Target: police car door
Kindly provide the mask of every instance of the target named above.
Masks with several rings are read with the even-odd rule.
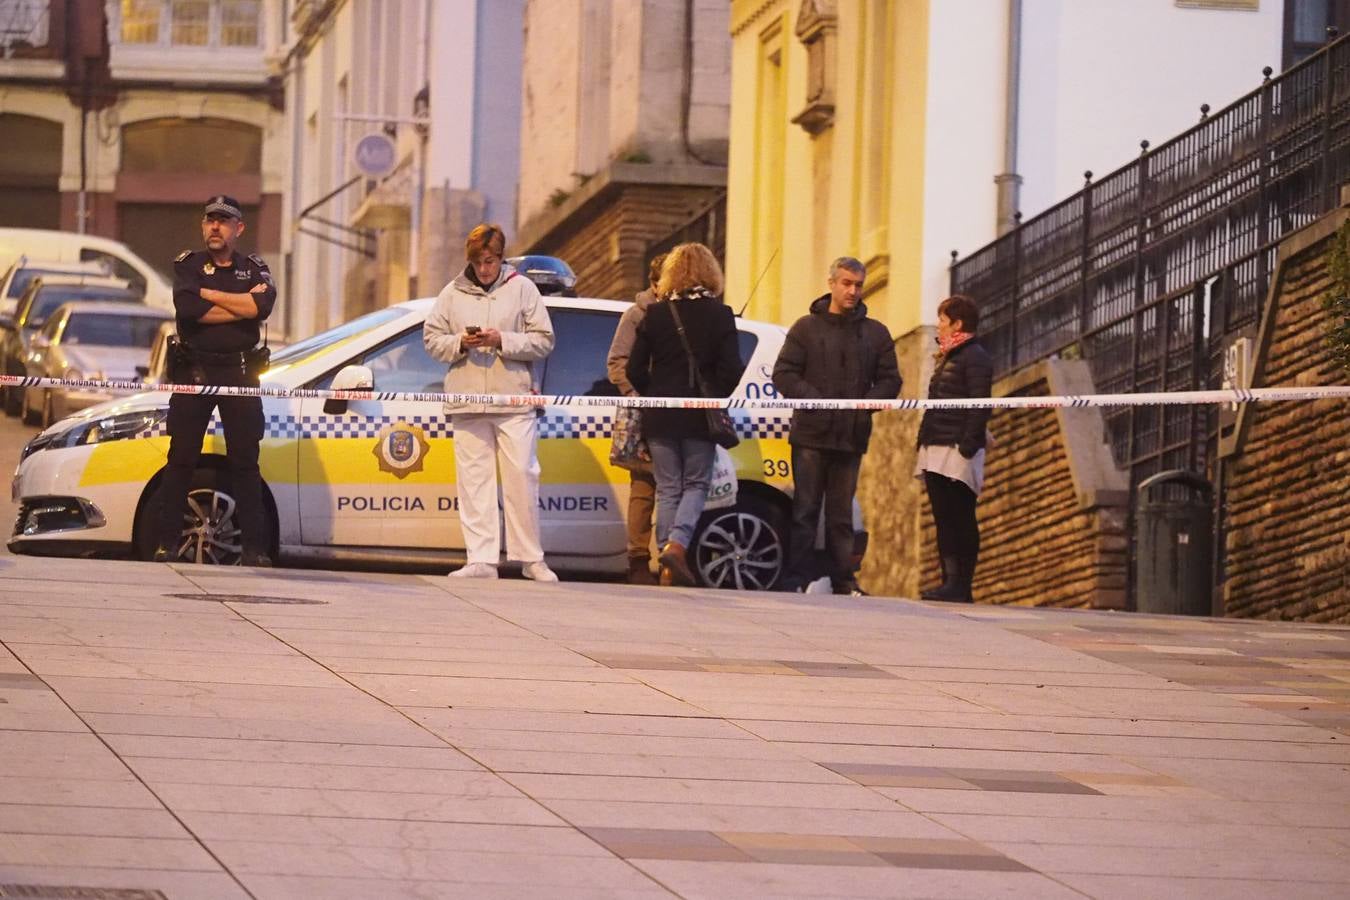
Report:
[[[627,504],[629,477],[626,471],[609,465],[610,431],[616,407],[584,407],[550,406],[540,421],[539,455],[541,466],[540,514],[542,544],[547,554],[598,558],[626,552],[625,517]],[[544,366],[542,392],[547,395],[617,396],[618,391],[607,379],[606,358],[619,318],[619,313],[569,308],[550,304],[549,312],[556,336],[555,348]]]
[[[299,488],[303,544],[314,546],[462,549],[464,545],[458,520],[449,422],[440,404],[401,400],[338,402],[308,399],[304,401],[304,437],[300,451]],[[374,379],[373,390],[384,392],[441,392],[446,366],[426,354],[420,325],[346,361],[370,368]],[[321,388],[331,387],[334,371],[315,385]]]

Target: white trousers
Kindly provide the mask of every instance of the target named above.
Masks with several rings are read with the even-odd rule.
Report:
[[[468,563],[498,564],[501,550],[501,523],[498,504],[498,464],[503,473],[501,494],[505,513],[508,559],[526,563],[544,559],[539,530],[539,496],[540,466],[537,455],[537,415],[530,411],[523,413],[497,414],[453,414],[452,419],[459,517],[466,544]]]

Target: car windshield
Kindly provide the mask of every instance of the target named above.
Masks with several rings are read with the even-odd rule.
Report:
[[[20,298],[35,278],[51,275],[69,274],[68,270],[48,269],[29,267],[21,268],[15,272],[8,288],[7,298]]]
[[[62,337],[62,344],[74,344],[141,348],[148,349],[152,346],[161,324],[165,320],[161,317],[88,313],[73,313],[69,319]]]
[[[87,301],[113,301],[134,302],[139,299],[134,293],[124,289],[77,285],[41,287],[36,297],[32,300],[22,324],[25,329],[34,330],[41,327],[52,312],[64,303],[78,300]]]
[[[408,310],[399,308],[385,308],[365,315],[346,323],[291,344],[271,355],[271,371],[276,372],[279,366],[292,366],[304,363],[313,358],[382,325],[408,315]]]

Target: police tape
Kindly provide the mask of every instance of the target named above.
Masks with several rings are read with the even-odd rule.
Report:
[[[367,390],[199,385],[150,385],[132,380],[65,379],[0,375],[0,386],[20,388],[73,388],[102,393],[175,393],[205,396],[395,402],[424,402],[450,405],[537,408],[550,406],[653,409],[860,410],[874,411],[989,408],[996,409],[1200,405],[1329,400],[1350,400],[1350,386],[1280,387],[1113,394],[942,399],[881,399],[691,398],[527,394],[523,395],[429,392],[383,392]]]

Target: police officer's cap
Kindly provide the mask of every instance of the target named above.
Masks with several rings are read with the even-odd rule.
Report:
[[[228,195],[217,195],[210,198],[205,207],[205,216],[209,217],[213,215],[223,215],[242,220],[242,211],[238,201]]]

